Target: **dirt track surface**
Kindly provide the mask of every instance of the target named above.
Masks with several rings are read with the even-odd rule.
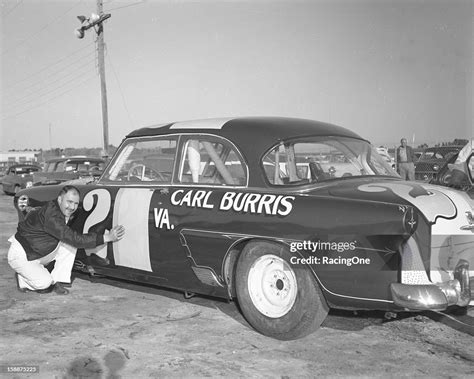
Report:
[[[2,378],[144,378],[171,377],[255,377],[288,378],[311,377],[474,377],[474,325],[474,308],[469,308],[468,314],[454,319],[433,313],[403,315],[394,320],[385,321],[381,313],[331,311],[321,329],[307,337],[296,341],[284,342],[261,336],[249,326],[234,303],[199,297],[186,300],[180,293],[105,278],[92,281],[83,274],[76,275],[69,295],[22,293],[17,291],[13,272],[7,264],[8,237],[15,232],[17,220],[11,197],[0,194],[0,294],[1,352]],[[39,374],[6,374],[6,366],[39,366]]]

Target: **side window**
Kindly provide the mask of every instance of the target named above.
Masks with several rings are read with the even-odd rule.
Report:
[[[269,183],[273,185],[300,185],[312,182],[320,182],[333,179],[353,176],[372,175],[395,175],[389,164],[384,161],[369,144],[359,140],[346,138],[321,137],[311,139],[279,144],[269,151],[263,158],[262,167]]]
[[[69,172],[76,171],[77,167],[77,163],[75,162],[66,162],[64,165],[64,170],[62,171]]]
[[[56,167],[55,171],[58,172],[62,172],[66,171],[66,162],[59,162]]]
[[[183,183],[207,184],[216,185],[228,185],[239,186],[246,185],[247,177],[244,164],[232,145],[226,141],[203,136],[196,136],[196,139],[188,139],[183,146],[182,161],[178,176],[178,182]]]
[[[264,171],[268,179],[271,184],[282,185],[286,181],[288,177],[285,151],[283,145],[279,145],[274,149],[269,152],[263,159],[263,165]]]
[[[166,184],[171,183],[176,151],[177,142],[176,138],[163,138],[163,139],[130,141],[128,144],[124,145],[119,153],[115,155],[115,158],[101,181],[126,182],[136,183],[139,182]]]

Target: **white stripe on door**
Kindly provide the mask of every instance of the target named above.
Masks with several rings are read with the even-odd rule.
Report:
[[[154,190],[137,188],[123,188],[118,191],[114,206],[113,225],[123,225],[125,228],[125,235],[120,241],[113,243],[114,259],[116,265],[148,271],[152,271],[151,267],[149,247],[149,230],[148,226],[149,218],[150,201]]]

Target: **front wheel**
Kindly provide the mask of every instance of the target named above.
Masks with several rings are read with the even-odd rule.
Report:
[[[327,316],[328,307],[314,278],[308,267],[304,265],[292,265],[290,261],[291,255],[285,246],[275,243],[263,241],[247,243],[238,261],[236,271],[236,287],[237,297],[243,313],[250,324],[258,331],[265,335],[282,340],[290,340],[299,338],[309,334],[318,328]]]

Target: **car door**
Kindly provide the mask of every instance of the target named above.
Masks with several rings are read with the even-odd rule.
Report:
[[[93,252],[101,256],[108,256],[117,272],[128,273],[134,272],[146,275],[154,282],[170,287],[211,294],[222,294],[225,290],[222,269],[223,260],[234,239],[216,232],[216,227],[222,223],[228,223],[231,215],[218,210],[223,194],[229,191],[246,191],[248,172],[243,159],[235,147],[228,140],[212,135],[188,134],[162,137],[139,138],[127,140],[121,147],[96,187],[84,196],[83,205],[85,212],[94,211],[97,218],[105,220],[97,225],[124,225],[126,230],[125,237],[108,248],[100,247]],[[84,224],[84,232],[88,232],[96,220],[89,216]]]
[[[107,256],[112,262],[111,266],[114,270],[126,273],[137,271],[152,277],[159,277],[161,242],[158,234],[157,238],[150,237],[154,234],[155,217],[154,209],[158,207],[156,203],[160,198],[154,195],[167,191],[170,187],[174,168],[178,136],[165,137],[128,139],[122,145],[97,185],[88,186],[82,202],[85,216],[83,222],[83,232],[94,231],[102,231],[116,225],[123,225],[126,230],[125,236],[118,242],[87,251],[88,254],[94,253],[102,257]]]
[[[220,211],[219,206],[224,192],[234,190],[245,191],[247,186],[247,169],[243,159],[231,142],[223,138],[208,134],[186,134],[181,137],[172,187],[154,192],[151,200],[154,223],[150,228],[150,246],[163,250],[151,253],[152,259],[161,275],[168,279],[168,285],[216,295],[224,290],[225,284],[222,275],[222,265],[227,252],[234,239],[219,232],[229,222],[230,214]]]

